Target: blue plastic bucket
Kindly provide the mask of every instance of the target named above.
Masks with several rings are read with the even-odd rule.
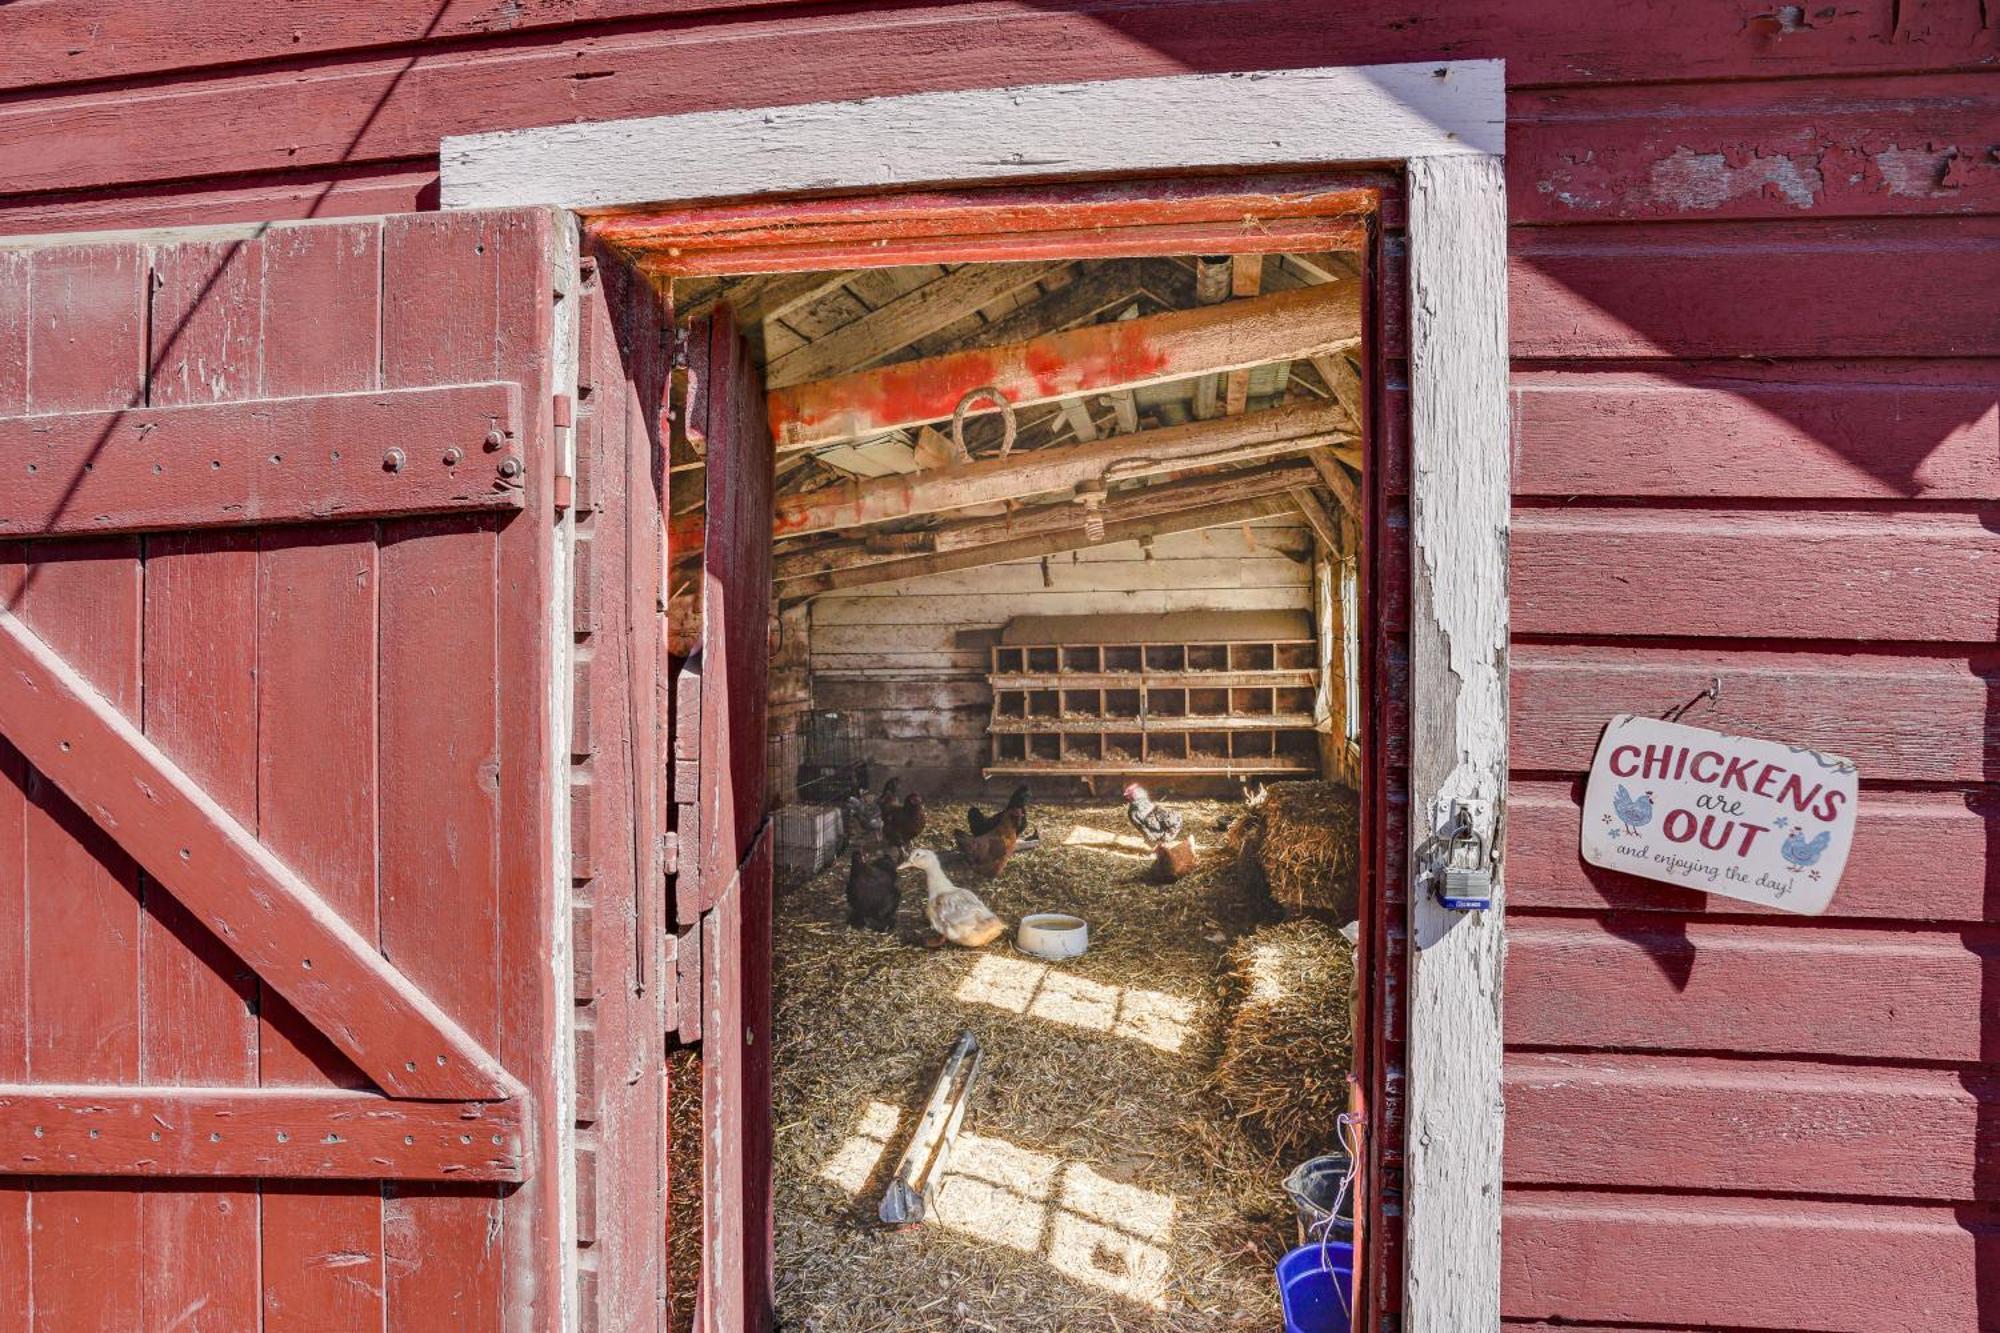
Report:
[[[1353,1246],[1350,1242],[1328,1241],[1323,1245],[1316,1242],[1294,1249],[1280,1260],[1276,1269],[1286,1333],[1351,1333],[1350,1289],[1353,1266]]]

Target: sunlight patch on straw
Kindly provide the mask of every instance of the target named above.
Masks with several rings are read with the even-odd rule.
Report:
[[[1072,1027],[1130,1039],[1169,1053],[1180,1052],[1197,1007],[1190,1001],[1168,993],[1099,982],[1042,964],[987,954],[969,971],[955,993],[957,999]]]
[[[858,1194],[870,1180],[896,1133],[902,1118],[901,1108],[877,1101],[871,1101],[864,1107],[854,1133],[840,1145],[817,1173],[819,1178],[835,1185],[850,1195]]]
[[[937,1222],[953,1231],[1040,1257],[1071,1279],[1157,1309],[1163,1305],[1172,1264],[1160,1245],[1170,1238],[1177,1208],[1174,1198],[1108,1178],[1085,1163],[1063,1160],[991,1137],[963,1132],[941,1190]]]
[[[1079,824],[1071,829],[1062,841],[1060,846],[1106,854],[1126,861],[1149,861],[1153,859],[1152,847],[1143,840],[1134,835],[1107,831]]]

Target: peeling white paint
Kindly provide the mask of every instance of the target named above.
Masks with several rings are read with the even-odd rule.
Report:
[[[1816,156],[1754,155],[1734,166],[1725,152],[1698,152],[1683,146],[1654,164],[1651,174],[1651,191],[1656,201],[1681,209],[1712,211],[1735,199],[1770,191],[1794,206],[1805,210],[1814,207],[1825,187],[1824,177]]]
[[[1892,144],[1870,156],[1890,195],[1913,198],[1931,198],[1950,192],[1943,184],[1955,152],[1930,147],[1906,149]]]

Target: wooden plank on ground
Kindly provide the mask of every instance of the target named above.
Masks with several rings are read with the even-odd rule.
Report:
[[[520,508],[519,391],[514,385],[487,384],[405,390],[0,418],[0,453],[19,462],[0,484],[0,534],[30,536],[243,526],[429,512]],[[506,442],[489,448],[490,431]]]
[[[769,421],[780,449],[815,447],[950,417],[967,384],[996,386],[1017,408],[1087,392],[1103,392],[1329,351],[1359,339],[1359,283],[1328,285],[1207,307],[1094,325],[998,347],[962,351],[842,377],[794,385],[769,394]]]
[[[527,1172],[522,1130],[525,1108],[521,1102],[405,1101],[343,1089],[180,1086],[67,1086],[36,1084],[0,1086],[0,1161],[12,1175],[396,1179],[520,1182]],[[213,1280],[212,1263],[205,1259],[201,1269]]]

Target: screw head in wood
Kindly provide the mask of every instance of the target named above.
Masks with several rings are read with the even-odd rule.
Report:
[[[522,468],[520,460],[516,458],[510,457],[501,461],[498,467],[499,476],[511,479],[520,475]]]
[[[447,449],[444,454],[444,461],[447,466],[454,466],[461,462],[463,457],[462,451],[455,446]]]
[[[404,452],[399,448],[391,448],[385,452],[383,459],[383,466],[385,470],[395,474],[403,470],[406,460]]]
[[[489,430],[484,438],[485,448],[490,451],[500,448],[505,443],[505,436],[499,429],[495,428]]]

